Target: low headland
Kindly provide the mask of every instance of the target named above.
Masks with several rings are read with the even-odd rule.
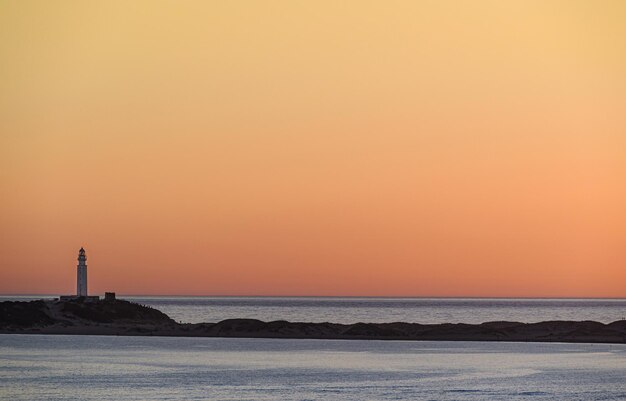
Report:
[[[535,323],[525,323],[501,321],[478,324],[449,323],[441,324],[424,324],[400,322],[388,323],[359,323],[349,324],[276,321],[268,322],[252,319],[230,319],[215,323],[178,323],[165,314],[153,308],[122,300],[86,302],[78,300],[42,300],[25,302],[11,301],[0,302],[0,334],[49,334],[201,337],[322,339],[465,341],[561,342],[582,343],[626,343],[626,319],[607,324],[593,321],[550,321]]]

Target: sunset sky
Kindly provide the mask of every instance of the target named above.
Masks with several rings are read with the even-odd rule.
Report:
[[[90,292],[115,291],[122,294],[570,297],[626,297],[626,2],[622,1],[287,1],[0,1],[0,294],[57,294],[74,292],[78,248],[87,248]]]

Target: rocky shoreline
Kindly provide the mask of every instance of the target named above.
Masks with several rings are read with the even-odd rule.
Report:
[[[310,339],[410,340],[417,341],[503,341],[528,342],[612,343],[626,344],[626,319],[607,324],[593,321],[549,321],[536,323],[502,322],[490,322],[479,324],[448,323],[442,324],[425,324],[398,322],[390,323],[361,323],[349,324],[276,321],[267,322],[251,319],[230,319],[215,323],[178,323],[163,313],[153,308],[122,300],[90,302],[49,300],[25,302],[0,302],[0,334],[54,334],[201,337],[277,338]]]

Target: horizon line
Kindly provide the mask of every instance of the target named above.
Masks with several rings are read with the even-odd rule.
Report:
[[[556,300],[560,299],[567,300],[581,299],[598,300],[606,299],[611,300],[626,300],[626,296],[599,296],[595,297],[575,296],[477,296],[440,296],[418,295],[399,295],[395,296],[377,295],[214,295],[206,294],[202,295],[194,294],[133,294],[115,293],[119,297],[173,297],[204,298],[355,298],[396,299],[551,299]],[[8,294],[0,293],[0,297],[10,297],[14,296],[23,297],[58,297],[65,294],[15,293]],[[104,293],[96,295],[104,295]]]

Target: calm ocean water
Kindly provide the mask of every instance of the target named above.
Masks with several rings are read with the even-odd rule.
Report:
[[[626,400],[626,345],[451,342],[411,342],[257,339],[15,335],[0,335],[0,400],[236,400],[529,400]],[[556,319],[614,321],[626,315],[626,300],[528,299],[432,299],[210,297],[123,297],[161,310],[177,320],[187,322],[215,321],[244,317],[272,320],[352,322],[362,321],[377,322],[404,321],[429,323],[446,322],[478,322],[498,320],[536,321]],[[40,298],[36,297],[0,297],[0,300]]]
[[[442,323],[449,322],[480,323],[488,321],[507,321],[535,322],[549,320],[592,320],[608,323],[626,317],[626,299],[518,299],[404,298],[342,298],[320,297],[151,297],[121,296],[119,297],[157,308],[176,320],[188,323],[215,322],[231,318],[253,318],[267,321],[276,320],[347,323],[366,322],[390,322],[399,321],[423,323]],[[11,297],[0,297],[0,301],[7,300],[42,298],[33,296]]]
[[[0,335],[0,401],[136,400],[443,400],[626,400],[626,345],[512,343],[303,340],[81,336]]]

